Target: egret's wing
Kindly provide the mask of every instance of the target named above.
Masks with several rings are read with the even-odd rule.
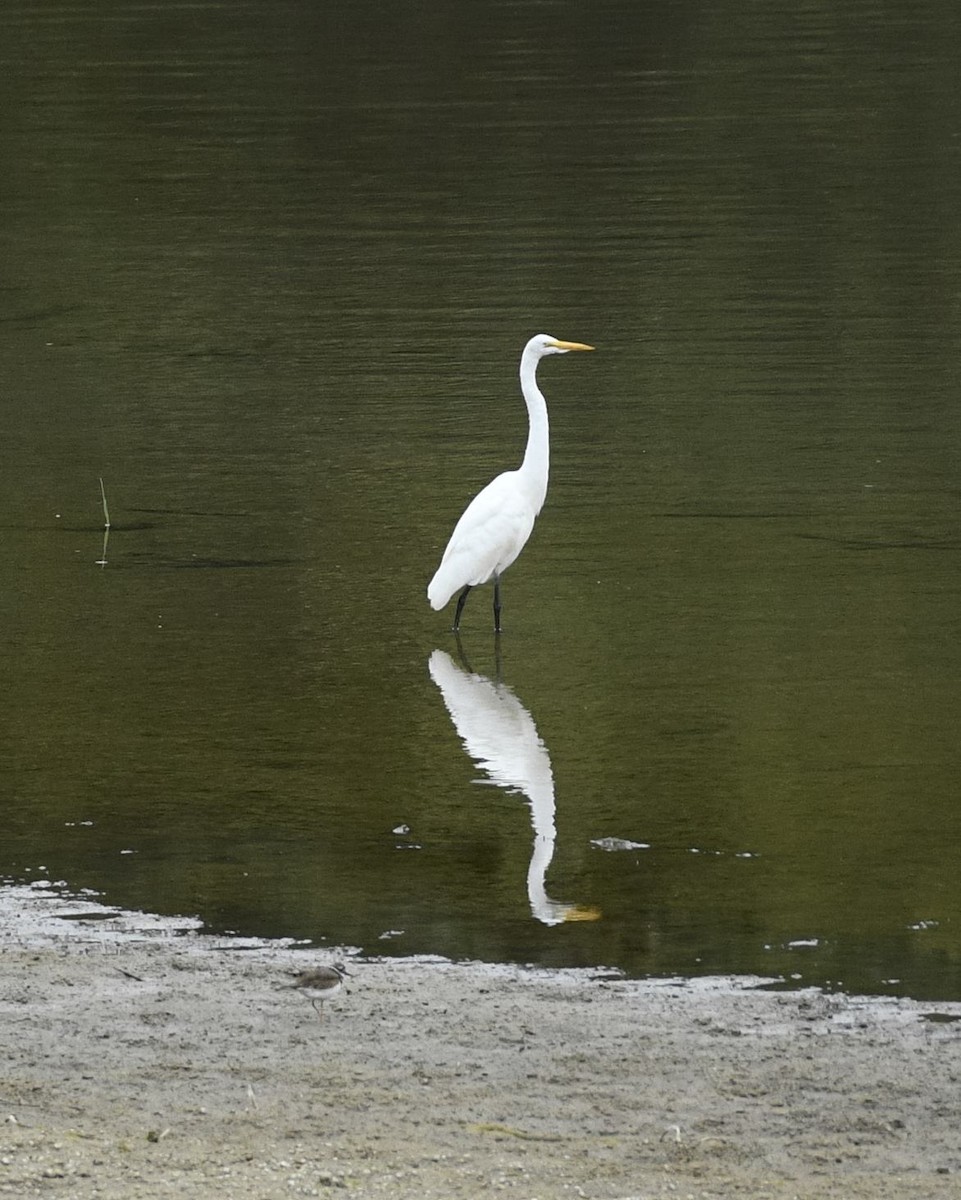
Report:
[[[468,585],[474,586],[488,582],[494,575],[503,572],[517,557],[530,535],[537,512],[517,480],[517,472],[506,472],[496,478],[475,497],[465,510],[454,529],[440,565],[428,588],[428,597],[433,609],[439,610],[447,604],[454,592]]]

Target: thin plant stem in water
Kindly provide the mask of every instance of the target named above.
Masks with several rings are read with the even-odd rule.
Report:
[[[109,514],[103,478],[98,476],[100,488],[105,524],[105,528],[109,529],[111,524]]]
[[[101,560],[97,560],[96,565],[100,565],[102,569],[107,565],[107,547],[111,525],[103,478],[99,476],[99,482],[101,494],[104,519],[104,531]]]

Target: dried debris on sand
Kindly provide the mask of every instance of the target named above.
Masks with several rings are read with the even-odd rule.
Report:
[[[760,991],[729,981],[685,985],[436,961],[347,959],[352,977],[321,1020],[289,986],[289,973],[336,956],[193,934],[138,914],[64,919],[78,907],[26,889],[5,889],[0,904],[2,1074],[0,1084],[0,1195],[129,1200],[169,1196],[244,1200],[336,1195],[451,1200],[501,1193],[527,1200],[751,1197],[922,1198],[961,1197],[961,1006]]]

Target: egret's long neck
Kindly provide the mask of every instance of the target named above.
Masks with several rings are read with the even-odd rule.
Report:
[[[546,495],[549,472],[549,426],[546,402],[536,383],[536,371],[538,359],[525,350],[520,363],[520,379],[529,419],[529,431],[525,454],[520,470],[535,491],[538,511]]]

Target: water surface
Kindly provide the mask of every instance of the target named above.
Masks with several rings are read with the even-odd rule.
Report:
[[[158,5],[117,1],[108,6],[9,4],[0,16],[0,149],[3,153],[0,438],[2,748],[0,873],[13,880],[47,875],[153,911],[197,913],[212,928],[413,952],[562,964],[606,963],[636,974],[758,973],[852,989],[961,996],[958,802],[961,549],[958,521],[961,181],[954,44],[961,18],[952,4],[658,7],[610,0],[584,21],[568,3],[423,4],[411,15],[298,2]],[[598,353],[543,363],[553,434],[552,490],[531,544],[504,580],[505,634],[495,655],[486,596],[471,598],[459,649],[423,594],[460,507],[490,476],[520,459],[525,429],[515,370],[522,343],[539,330],[598,345]],[[457,685],[510,711],[538,776],[498,766],[430,673],[441,653]],[[105,554],[99,476],[113,522]]]

